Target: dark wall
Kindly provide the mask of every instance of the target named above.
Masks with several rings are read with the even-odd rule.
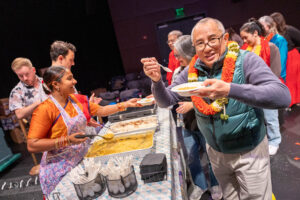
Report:
[[[299,14],[300,4],[300,0],[249,0],[216,0],[212,1],[204,0],[130,0],[123,1],[117,0],[109,0],[109,4],[123,63],[126,72],[139,71],[142,69],[140,58],[154,56],[160,59],[159,47],[155,29],[156,24],[165,21],[176,20],[175,9],[183,7],[186,16],[190,16],[203,13],[207,16],[216,18],[223,22],[225,27],[231,26],[238,31],[240,26],[251,17],[259,18],[264,15],[268,15],[273,12],[278,11],[283,13],[288,23],[300,28]],[[164,39],[167,40],[167,34]]]
[[[0,79],[1,83],[0,92],[0,98],[8,97],[10,91],[19,80],[9,67],[13,59],[20,56],[27,57],[31,60],[36,68],[50,67],[49,48],[51,43],[55,40],[63,40],[71,42],[77,47],[77,51],[75,60],[76,64],[71,70],[78,81],[77,88],[84,94],[88,94],[90,90],[100,87],[110,87],[106,84],[114,76],[135,71],[139,72],[143,69],[139,58],[154,56],[160,59],[160,53],[156,29],[158,23],[175,20],[175,9],[183,7],[186,17],[204,13],[208,16],[220,19],[226,27],[232,26],[237,30],[249,17],[257,17],[277,11],[283,12],[288,23],[300,28],[300,23],[298,19],[300,4],[300,0],[224,0],[220,1],[194,0],[97,0],[28,0],[24,1],[16,0],[5,0],[0,2],[0,53],[1,67]]]
[[[0,22],[1,26],[0,35],[0,51],[1,69],[0,78],[1,82],[0,93],[0,98],[8,97],[10,90],[17,84],[18,79],[9,66],[15,57],[25,57],[29,58],[37,69],[50,66],[51,64],[49,53],[50,44],[55,40],[61,40],[71,42],[76,46],[77,50],[75,58],[75,66],[73,66],[72,71],[78,82],[76,88],[84,94],[89,94],[90,90],[100,87],[107,87],[108,82],[112,76],[123,74],[124,72],[108,6],[107,1],[87,0],[28,0],[24,1],[16,0],[6,0],[0,2]]]

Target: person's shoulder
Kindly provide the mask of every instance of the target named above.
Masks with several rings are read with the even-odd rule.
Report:
[[[286,39],[281,35],[280,34],[276,34],[277,38],[277,39],[280,43],[284,42],[287,43]]]
[[[43,81],[43,78],[38,76],[39,75],[36,75],[40,83],[41,82]]]
[[[298,31],[300,30],[295,27],[291,25],[286,25],[286,31]]]
[[[78,94],[72,94],[71,93],[70,98],[76,102],[76,103],[80,102],[81,104],[89,102],[88,101],[88,97],[86,95]]]
[[[10,95],[11,96],[17,94],[21,95],[23,93],[24,89],[22,88],[24,88],[20,80],[19,83],[11,90]]]
[[[57,109],[55,105],[49,97],[48,99],[47,99],[38,105],[36,109],[34,111],[35,114],[42,115],[51,115],[52,112],[53,114],[56,110]]]
[[[49,97],[48,99],[47,99],[38,105],[40,106],[36,107],[43,110],[46,110],[51,109],[55,107],[55,105]]]
[[[12,90],[12,91],[17,90],[22,90],[24,86],[23,85],[21,81],[19,81]]]
[[[270,49],[278,49],[278,48],[274,43],[270,42],[269,43]]]
[[[70,94],[70,97],[73,99],[78,100],[87,99],[89,98],[85,95],[79,94],[77,94],[73,93],[75,94]]]
[[[253,52],[252,52],[245,50],[240,50],[240,53],[244,53],[244,60],[243,58],[244,63],[250,63],[258,61],[256,60],[261,60],[261,57],[256,54]]]

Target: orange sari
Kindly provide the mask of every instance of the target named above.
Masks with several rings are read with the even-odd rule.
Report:
[[[45,138],[57,138],[63,136],[67,136],[67,128],[61,116],[59,111],[52,101],[49,98],[43,102],[37,107],[32,115],[32,117],[28,134],[28,139],[40,138],[38,139]],[[93,116],[97,113],[97,111],[100,106],[96,104],[86,101],[87,97],[83,95],[75,94],[70,95],[70,96],[83,112],[87,119],[87,121]],[[66,112],[72,117],[76,116],[77,112],[70,102],[69,100],[65,108]]]

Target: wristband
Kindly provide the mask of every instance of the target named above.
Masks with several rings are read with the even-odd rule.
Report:
[[[124,111],[126,111],[126,107],[125,109],[124,103],[118,103],[116,104],[118,108],[118,110],[119,112]]]

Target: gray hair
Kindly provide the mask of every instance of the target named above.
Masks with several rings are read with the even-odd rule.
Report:
[[[269,32],[271,32],[275,34],[279,33],[278,32],[276,26],[276,24],[273,18],[269,16],[265,15],[265,16],[260,17],[258,21],[261,23],[265,23],[269,28],[270,29]]]
[[[172,35],[176,35],[177,37],[177,38],[183,35],[184,34],[180,31],[178,30],[174,30],[170,32],[169,31],[168,36]]]
[[[201,24],[205,24],[211,21],[213,21],[215,24],[216,22],[216,24],[218,28],[222,33],[223,34],[225,33],[225,29],[223,24],[222,23],[222,22],[217,19],[208,17],[204,18],[198,21],[194,27],[193,28],[191,33],[191,37],[193,38],[194,30],[197,29],[195,28]]]
[[[190,61],[195,54],[196,54],[194,46],[192,44],[191,36],[189,35],[184,35],[178,38],[174,44],[174,48],[178,51],[179,55],[185,58]]]

